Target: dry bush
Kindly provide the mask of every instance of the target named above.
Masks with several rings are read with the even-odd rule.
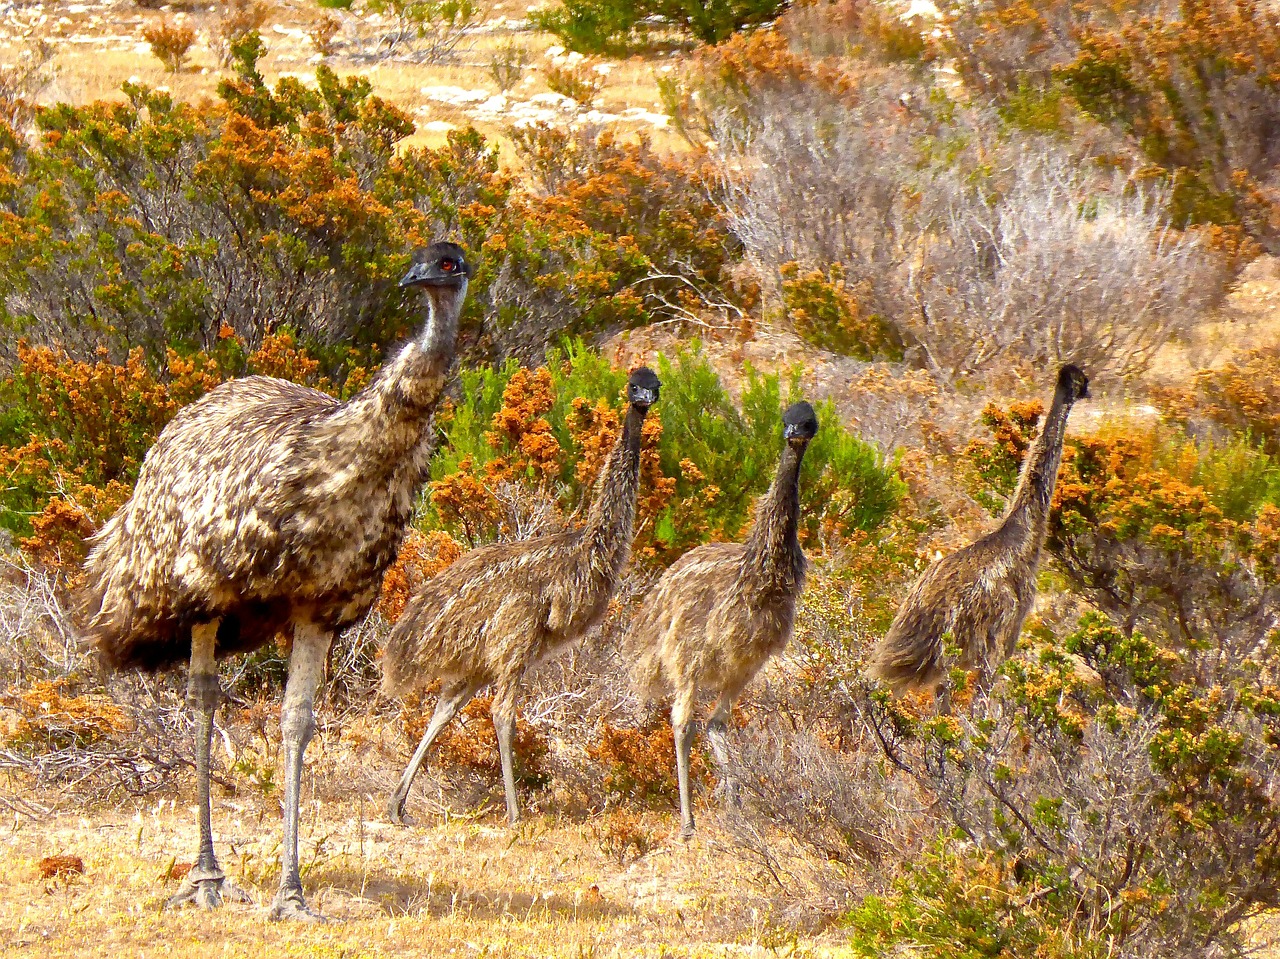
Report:
[[[921,261],[906,278],[915,308],[903,319],[904,332],[916,343],[930,368],[952,378],[976,373],[1009,356],[1033,371],[1074,361],[1099,380],[1106,376],[1125,377],[1145,369],[1156,351],[1167,341],[1186,332],[1225,291],[1226,271],[1198,235],[1176,232],[1167,224],[1163,200],[1120,180],[1108,185],[1077,171],[1075,162],[1050,150],[1029,149],[1011,158],[1015,171],[1011,187],[993,201],[952,174],[943,174],[928,185],[924,208],[932,206],[920,237]]]
[[[361,12],[379,17],[368,38],[363,39],[361,54],[365,59],[401,58],[421,63],[437,63],[447,58],[464,39],[468,30],[481,22],[484,12],[478,0],[365,0]]]
[[[496,49],[489,62],[489,73],[502,92],[507,92],[522,80],[524,72],[530,62],[531,57],[528,49],[513,40],[509,40]]]
[[[266,23],[271,14],[270,6],[262,0],[230,0],[221,8],[217,26],[213,33],[210,45],[219,65],[224,68],[232,66],[235,61],[233,49],[236,44],[251,33],[260,30]]]
[[[334,41],[342,26],[341,21],[335,16],[331,14],[318,14],[309,23],[307,27],[307,35],[316,51],[322,56],[328,57],[335,52],[336,46]]]
[[[0,118],[9,124],[16,132],[25,132],[34,119],[36,98],[52,83],[53,75],[50,65],[55,53],[54,46],[41,38],[33,41],[17,53],[16,62],[10,65],[0,67]]]
[[[928,163],[929,144],[944,136],[974,140],[973,127],[989,120],[954,109],[936,116],[895,114],[879,98],[848,103],[810,87],[800,94],[752,97],[743,113],[727,108],[712,116],[711,129],[720,149],[725,213],[767,291],[782,291],[784,265],[794,261],[816,270],[839,266],[847,289],[855,291],[858,311],[895,330],[910,357],[947,382],[1011,364],[1029,372],[1069,359],[1094,372],[1126,376],[1143,370],[1161,344],[1187,329],[1225,292],[1226,269],[1202,238],[1169,228],[1162,195],[1145,192],[1126,179],[1104,175],[1049,141],[995,142]]]
[[[169,21],[165,21],[143,30],[144,39],[150,44],[153,55],[161,61],[168,72],[180,72],[185,66],[189,50],[194,44],[196,37],[194,29]]]
[[[589,62],[584,61],[576,64],[563,66],[554,64],[547,69],[544,78],[546,85],[551,91],[571,99],[583,106],[590,106],[603,88],[604,78]]]
[[[68,675],[82,666],[85,653],[77,646],[76,634],[65,607],[65,589],[56,575],[32,565],[17,553],[0,552],[0,688],[20,689],[29,687],[34,683]]]

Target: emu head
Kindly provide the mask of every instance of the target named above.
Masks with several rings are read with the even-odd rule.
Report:
[[[661,384],[655,373],[647,367],[641,367],[630,374],[627,387],[627,396],[629,404],[646,411],[659,397]]]
[[[783,435],[786,442],[793,446],[805,447],[817,433],[819,425],[814,409],[807,401],[800,401],[789,406],[783,413]]]
[[[1090,396],[1088,389],[1089,380],[1086,374],[1077,366],[1073,364],[1066,364],[1060,368],[1056,389],[1056,395],[1068,404]]]
[[[424,248],[415,251],[409,269],[399,282],[401,288],[412,287],[421,288],[429,294],[436,290],[454,290],[465,289],[468,280],[473,273],[461,247],[454,243],[445,241],[437,241]]]

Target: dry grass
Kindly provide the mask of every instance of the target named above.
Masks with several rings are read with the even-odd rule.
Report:
[[[147,10],[126,1],[111,4],[98,0],[79,3],[57,2],[23,4],[22,11],[10,24],[0,26],[0,63],[13,60],[35,35],[48,39],[56,52],[50,68],[54,78],[40,101],[81,103],[121,97],[120,86],[130,80],[170,91],[175,97],[196,102],[213,97],[223,72],[210,45],[220,20],[213,6],[172,6],[173,11]],[[344,24],[335,39],[336,52],[322,61],[342,75],[363,74],[371,80],[377,93],[412,114],[419,127],[407,144],[433,146],[443,142],[449,128],[474,125],[487,135],[499,138],[514,118],[476,110],[476,104],[456,106],[425,96],[423,87],[456,87],[469,91],[501,92],[491,72],[492,59],[511,44],[527,50],[529,64],[522,80],[506,93],[509,101],[524,101],[549,91],[544,78],[552,63],[546,52],[557,44],[553,36],[509,25],[505,19],[525,16],[524,4],[498,2],[487,6],[482,30],[466,37],[445,63],[421,64],[398,59],[378,62],[357,56],[349,41],[353,27],[350,13],[333,12]],[[270,84],[285,74],[310,79],[320,58],[307,34],[319,8],[305,0],[274,0],[262,34],[268,50],[258,66]],[[656,76],[671,63],[664,55],[606,63],[602,89],[592,108],[599,114],[616,114],[631,108],[662,114]],[[151,54],[142,32],[167,21],[194,28],[198,36],[182,72],[171,73]],[[684,147],[682,139],[647,118],[622,121],[621,128],[649,134],[659,146]],[[577,119],[592,121],[584,109]]]
[[[493,822],[462,819],[426,828],[399,829],[371,813],[381,802],[305,803],[301,835],[304,883],[314,904],[339,924],[305,928],[267,923],[261,905],[227,905],[215,916],[192,910],[165,913],[160,906],[177,886],[170,864],[188,861],[197,843],[191,797],[185,790],[179,801],[56,815],[43,821],[17,820],[0,841],[0,939],[9,955],[71,956],[94,955],[165,956],[197,946],[215,946],[219,956],[293,955],[344,956],[418,955],[555,956],[669,955],[673,956],[772,955],[785,942],[787,955],[839,955],[838,943],[798,939],[775,924],[758,876],[716,852],[718,835],[712,820],[694,843],[682,844],[674,817],[647,815],[640,822],[653,847],[641,857],[616,857],[607,841],[610,816],[573,824],[539,817],[515,832]],[[272,805],[242,798],[215,800],[215,837],[228,877],[262,904],[270,901],[278,869],[279,815]],[[43,878],[40,860],[52,854],[82,857],[85,871]]]

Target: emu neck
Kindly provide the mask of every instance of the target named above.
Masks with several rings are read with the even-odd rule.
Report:
[[[759,595],[797,590],[803,584],[805,561],[798,539],[799,493],[799,474],[804,452],[804,447],[798,449],[787,443],[784,448],[773,484],[757,506],[755,522],[746,544],[743,562],[744,586],[750,591]]]
[[[1043,429],[1028,452],[1013,499],[1002,525],[1002,529],[1018,528],[1023,534],[1023,545],[1038,553],[1044,539],[1048,513],[1060,465],[1070,404],[1061,395],[1056,395],[1045,421]]]
[[[633,405],[628,408],[622,430],[611,451],[597,481],[592,503],[581,535],[593,560],[612,573],[619,571],[628,558],[633,537],[639,480],[639,470],[642,429],[646,413],[645,409]]]
[[[459,318],[466,290],[465,283],[457,289],[434,289],[423,296],[428,305],[427,320],[419,334],[382,367],[371,384],[353,398],[336,413],[334,425],[357,440],[360,450],[352,451],[358,456],[361,450],[392,467],[394,457],[412,452],[428,435],[427,426],[446,384],[453,358]]]

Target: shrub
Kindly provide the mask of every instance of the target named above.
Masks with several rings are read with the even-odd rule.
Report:
[[[258,32],[265,24],[270,14],[269,6],[261,0],[233,0],[221,10],[218,24],[213,34],[212,47],[220,66],[229,67],[235,63],[234,48],[250,34]]]
[[[674,742],[669,724],[662,722],[659,714],[657,721],[644,728],[617,727],[605,721],[600,724],[596,741],[587,745],[587,755],[594,762],[604,767],[603,787],[610,802],[636,804],[646,808],[668,809],[678,802],[678,784],[676,779]],[[700,751],[691,756],[691,777],[694,782],[704,781],[709,773]]]
[[[534,12],[530,19],[536,28],[555,34],[570,50],[590,54],[617,56],[626,54],[639,40],[639,25],[644,15],[637,0],[570,0],[555,7]]]
[[[144,38],[150,45],[152,53],[164,64],[168,72],[179,72],[184,68],[188,53],[196,38],[195,32],[192,28],[169,22],[163,22],[157,25],[144,29],[143,34]]]
[[[820,347],[864,360],[879,358],[901,359],[902,351],[892,327],[876,316],[868,316],[857,295],[847,288],[842,267],[834,264],[825,274],[819,270],[802,271],[797,263],[787,263],[780,267],[782,304],[786,316],[804,339]]]
[[[0,118],[16,131],[25,132],[34,116],[36,98],[52,82],[53,76],[50,67],[55,51],[51,44],[43,40],[36,40],[17,52],[16,62],[0,67]]]
[[[441,417],[443,442],[432,463],[432,505],[426,521],[472,542],[517,533],[515,522],[494,495],[502,483],[515,483],[542,490],[562,514],[578,507],[591,486],[618,429],[618,401],[626,375],[580,345],[568,344],[563,352],[550,354],[548,366],[532,372],[511,362],[498,370],[462,371],[461,401]],[[656,365],[664,391],[646,422],[635,555],[666,560],[707,539],[736,539],[750,518],[754,500],[771,483],[781,443],[782,386],[778,377],[748,374],[739,413],[706,360],[699,353],[681,353],[672,361],[660,355]],[[878,528],[897,507],[904,487],[876,451],[843,429],[832,409],[818,411],[824,425],[806,455],[802,477],[807,537],[825,533],[839,538]]]
[[[1280,158],[1272,131],[1280,115],[1276,90],[1280,53],[1274,23],[1265,6],[1248,0],[1192,0],[1174,6],[1151,1],[1120,4],[1053,2],[1032,7],[1015,0],[991,0],[978,5],[948,6],[949,48],[968,84],[1005,103],[1031,89],[1054,97],[1061,90],[1087,115],[1123,134],[1166,176],[1172,188],[1171,209],[1175,224],[1214,223],[1242,227],[1274,250],[1278,235],[1274,231],[1274,171]]]
[[[467,31],[479,21],[481,8],[474,0],[366,0],[364,7],[366,13],[376,15],[391,26],[378,34],[371,55],[378,58],[395,55],[419,62],[436,63],[447,57],[465,37]]]
[[[1161,395],[1163,404],[1183,421],[1208,421],[1231,432],[1247,434],[1262,445],[1263,449],[1272,456],[1280,454],[1280,347],[1263,347],[1241,353],[1220,367],[1198,372],[1190,391],[1164,390]]]
[[[527,48],[518,44],[514,40],[510,40],[496,49],[490,60],[489,66],[490,74],[501,91],[506,92],[520,82],[530,61],[530,55]]]
[[[435,755],[442,765],[458,767],[467,772],[482,775],[491,785],[501,781],[501,761],[490,712],[493,699],[489,697],[476,697],[461,711],[456,722],[450,724],[441,734],[435,747]],[[518,718],[514,743],[516,780],[522,787],[530,789],[544,787],[549,779],[545,768],[549,746],[537,729]],[[408,737],[415,745],[425,730],[430,714],[424,711],[405,725]]]
[[[590,106],[602,88],[604,78],[592,68],[589,63],[584,62],[574,65],[561,66],[553,64],[545,72],[545,82],[551,91],[574,100],[584,106]]]
[[[316,51],[322,56],[327,57],[333,54],[336,48],[334,41],[342,26],[341,21],[335,16],[328,14],[320,14],[313,18],[307,28],[307,35]]]

